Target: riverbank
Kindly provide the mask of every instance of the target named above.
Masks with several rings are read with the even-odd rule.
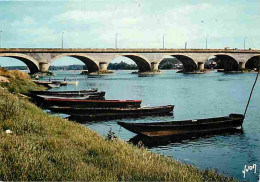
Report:
[[[199,170],[192,166],[178,162],[171,158],[152,153],[143,148],[138,148],[118,139],[109,140],[105,137],[100,136],[95,132],[79,124],[55,116],[51,116],[45,113],[39,108],[25,99],[20,98],[16,95],[11,94],[0,87],[0,151],[0,180],[7,181],[46,181],[53,180],[57,181],[64,180],[105,181],[117,181],[121,180],[130,181],[233,181],[232,180],[209,170]]]
[[[46,88],[46,87],[38,85],[33,82],[28,74],[18,70],[13,70],[9,71],[4,69],[5,68],[0,68],[0,75],[1,77],[0,82],[0,86],[7,88],[9,92],[13,93],[28,94],[29,91],[32,90],[45,90]]]

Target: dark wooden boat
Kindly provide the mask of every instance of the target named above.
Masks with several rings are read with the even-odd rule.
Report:
[[[91,100],[91,99],[93,100],[94,98],[98,100],[104,100],[104,94],[105,93],[97,92],[93,94],[83,95],[65,95],[59,96],[61,95],[56,96],[50,95],[52,96],[48,95],[38,95],[34,96],[35,99],[38,100],[36,99],[43,101],[47,100],[45,99],[51,99],[49,98],[56,99],[72,99],[87,100]]]
[[[38,80],[32,80],[34,83],[39,84],[52,84],[54,82],[50,81]]]
[[[31,96],[32,99],[37,105],[49,108],[51,106],[55,105],[59,105],[64,106],[62,103],[65,103],[65,105],[66,106],[70,106],[73,107],[77,106],[76,101],[94,100],[105,100],[104,93],[96,92],[96,93],[92,95],[93,94],[85,95],[75,95],[75,96],[71,94],[71,95],[53,96],[54,95],[48,96],[50,95],[35,95]],[[53,98],[54,100],[56,99],[60,101],[58,102],[53,102]],[[65,102],[70,102],[68,101],[73,100],[73,102],[71,103],[66,103]]]
[[[140,115],[149,114],[156,113],[154,114],[165,113],[172,113],[174,108],[174,105],[168,105],[164,106],[149,107],[129,108],[84,108],[68,107],[64,107],[54,106],[50,107],[50,110],[57,112],[73,115],[82,115],[82,116],[90,114],[96,114],[103,113],[114,114],[112,113],[119,114],[133,114]]]
[[[34,80],[32,81],[37,84],[42,85],[49,88],[56,88],[62,86],[64,86],[64,84],[56,83],[58,82],[48,81]]]
[[[98,89],[91,89],[87,90],[73,91],[30,91],[30,95],[51,95],[55,96],[72,95],[70,96],[75,95],[83,95],[90,94],[94,93],[98,91]]]
[[[43,98],[41,101],[44,107],[57,106],[67,106],[76,107],[80,107],[103,108],[107,108],[111,107],[116,108],[123,108],[132,107],[136,108],[141,106],[140,105],[142,101],[140,100],[93,100],[79,99],[73,98],[75,99],[57,98]]]
[[[134,133],[145,136],[150,137],[163,137],[176,135],[185,134],[200,133],[213,131],[224,130],[240,127],[242,127],[243,122],[244,118],[244,115],[240,114],[230,114],[229,116],[212,118],[192,120],[176,121],[167,122],[147,123],[132,123],[118,122],[119,125]]]
[[[60,86],[66,86],[67,84],[67,82],[66,81],[62,81],[52,80],[51,82],[55,84],[60,84]]]
[[[106,92],[101,91],[99,92],[91,92],[75,93],[52,93],[48,94],[50,93],[36,94],[30,94],[28,95],[34,98],[43,97],[65,97],[69,98],[67,97],[72,97],[76,98],[90,96],[94,96],[98,98],[99,97],[105,97]]]
[[[114,119],[125,118],[132,118],[145,116],[162,115],[172,115],[173,113],[174,105],[169,105],[165,106],[150,107],[130,108],[82,108],[62,107],[55,106],[48,108],[52,111],[71,115],[70,118],[79,121],[86,121]]]
[[[52,88],[57,88],[61,86],[59,83],[52,83],[44,85],[45,87]]]
[[[196,142],[196,141],[201,139],[202,138],[206,138],[215,137],[220,135],[225,136],[239,136],[243,134],[243,130],[234,128],[231,129],[223,130],[204,132],[202,133],[192,133],[186,134],[174,135],[163,137],[149,137],[141,135],[136,135],[128,141],[131,143],[135,145],[139,145],[141,144],[146,147],[148,148],[152,148],[160,146],[173,145],[175,145],[176,141],[178,143],[182,143],[183,141],[186,143],[190,141]]]

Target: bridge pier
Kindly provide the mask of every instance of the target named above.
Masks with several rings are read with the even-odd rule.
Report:
[[[100,62],[99,65],[99,71],[103,72],[101,71],[107,71],[108,63],[104,62]]]
[[[204,65],[205,67],[205,63],[203,62],[199,62],[197,63],[198,69],[199,70],[204,70],[205,69]]]
[[[245,69],[245,64],[247,63],[243,62],[239,62],[239,69]]]
[[[159,64],[156,62],[151,62],[151,71],[157,71],[158,69]]]
[[[42,72],[48,72],[49,70],[50,64],[49,63],[41,62],[39,64],[39,71]]]

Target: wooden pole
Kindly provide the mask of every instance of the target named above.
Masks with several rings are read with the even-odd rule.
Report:
[[[258,70],[255,81],[252,87],[249,98],[247,104],[246,108],[244,112],[244,118],[245,118],[248,107],[250,102],[253,91],[257,81],[259,73],[260,73],[260,58],[259,56],[258,65]]]

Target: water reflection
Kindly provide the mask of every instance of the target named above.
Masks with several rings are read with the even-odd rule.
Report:
[[[197,133],[182,135],[177,135],[165,137],[150,137],[139,135],[137,135],[130,139],[129,142],[134,144],[135,145],[139,145],[141,144],[148,148],[160,147],[164,146],[163,147],[167,146],[167,148],[171,148],[174,145],[178,145],[186,143],[190,143],[192,145],[197,145],[199,140],[200,141],[209,138],[214,139],[212,140],[204,140],[210,145],[212,145],[216,138],[216,136],[229,136],[231,137],[237,135],[235,136],[243,135],[243,130],[239,129],[228,129],[230,130],[218,131],[214,131],[202,133]]]
[[[173,114],[171,113],[165,113],[153,115],[147,116],[141,116],[137,114],[135,115],[129,115],[117,113],[112,113],[107,112],[109,113],[96,113],[95,115],[91,114],[93,115],[70,115],[68,118],[69,120],[77,122],[83,124],[89,124],[93,122],[103,121],[107,121],[119,119],[133,119],[137,118],[140,119],[144,119],[144,120],[148,117],[153,117],[166,116],[173,117]]]

